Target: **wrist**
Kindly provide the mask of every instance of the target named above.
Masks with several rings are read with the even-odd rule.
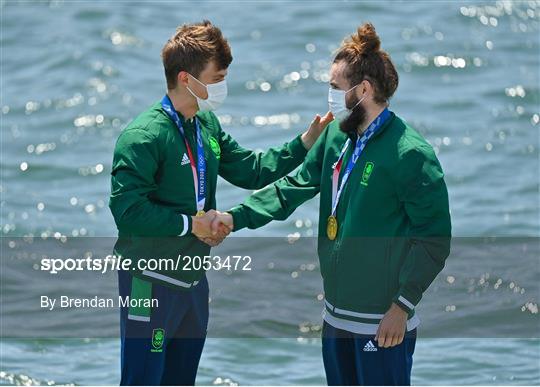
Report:
[[[392,302],[390,309],[405,317],[406,319],[408,316],[408,311],[398,303]]]
[[[195,216],[191,216],[192,222],[192,226],[191,230],[194,235],[196,235],[200,233],[200,228],[201,226],[200,219],[197,219],[199,218]]]
[[[303,145],[306,150],[310,150],[310,149],[313,145],[315,141],[314,141],[313,137],[308,130],[301,135],[301,140]]]
[[[227,223],[227,227],[229,227],[231,231],[234,230],[234,219],[232,215],[228,212],[224,212],[223,215],[225,215]]]

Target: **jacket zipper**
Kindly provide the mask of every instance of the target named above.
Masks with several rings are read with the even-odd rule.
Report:
[[[335,291],[334,292],[335,298],[332,304],[334,309],[335,309],[336,306],[338,302],[338,289],[337,272],[337,268],[340,250],[341,243],[341,239],[338,239],[335,243],[333,249],[332,256],[333,254],[333,269],[334,273],[333,277],[334,281],[334,287]]]
[[[334,290],[335,299],[333,305],[333,309],[337,308],[338,300],[338,288],[337,273],[337,269],[340,252],[341,245],[342,241],[340,237],[341,228],[338,228],[338,233],[336,241],[333,247],[333,268],[334,274],[333,278],[335,283],[334,286],[335,292]],[[346,185],[344,192],[342,193],[344,199],[348,187]],[[343,160],[344,162],[346,157],[344,157]],[[349,151],[345,152],[348,153]]]

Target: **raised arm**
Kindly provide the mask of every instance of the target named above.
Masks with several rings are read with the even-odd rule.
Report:
[[[274,147],[264,152],[258,152],[241,147],[232,137],[220,128],[220,138],[221,156],[219,173],[224,179],[237,186],[248,189],[259,189],[288,174],[304,161],[306,154],[311,148],[327,125],[334,118],[330,112],[323,117],[317,115],[306,132],[280,147]]]
[[[284,220],[291,215],[298,206],[317,195],[320,190],[320,183],[325,144],[327,135],[326,130],[318,139],[307,155],[305,160],[300,169],[294,176],[287,176],[268,186],[254,193],[245,200],[243,204],[238,205],[226,213],[218,214],[213,223],[213,228],[217,230],[220,224],[224,224],[236,231],[246,227],[253,229],[258,228],[274,220]]]

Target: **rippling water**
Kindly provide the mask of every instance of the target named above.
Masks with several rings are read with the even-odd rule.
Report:
[[[373,21],[382,39],[382,44],[398,66],[400,85],[390,107],[424,134],[436,150],[447,175],[454,231],[457,236],[540,236],[539,177],[539,130],[540,126],[539,43],[540,1],[460,2],[208,2],[186,3],[52,2],[2,1],[1,158],[2,236],[114,236],[116,230],[107,206],[112,149],[119,132],[133,117],[164,94],[164,83],[159,54],[162,45],[180,23],[208,18],[220,26],[232,45],[234,58],[228,78],[230,96],[218,115],[223,125],[242,145],[261,149],[289,140],[307,126],[314,113],[325,113],[329,61],[340,40],[363,21]],[[538,340],[516,339],[419,339],[416,351],[413,384],[540,384],[540,345]],[[320,384],[325,382],[318,339],[223,339],[211,338],[205,348],[198,382],[222,384]],[[118,383],[118,340],[4,340],[2,344],[0,382],[8,384],[61,383],[89,384]],[[493,265],[472,261],[466,272],[453,272],[456,282],[472,276],[482,285],[490,275],[528,290],[526,312],[538,316],[538,261],[531,262],[529,272],[516,270],[516,262],[494,259]],[[258,231],[244,231],[241,235],[310,237],[317,230],[317,200],[305,204],[287,221],[274,223]],[[249,193],[219,180],[218,206],[227,209]],[[512,305],[504,313],[524,313],[520,304]],[[261,249],[273,249],[272,243],[262,241]],[[453,311],[441,303],[441,313]],[[500,256],[511,257],[513,251],[504,251]]]

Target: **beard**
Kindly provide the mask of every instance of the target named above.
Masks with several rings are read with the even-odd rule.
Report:
[[[365,107],[358,103],[359,99],[355,96],[354,97],[349,105],[353,107],[351,112],[340,124],[340,130],[347,134],[351,138],[355,138],[358,133],[358,127],[365,124],[367,113]]]

